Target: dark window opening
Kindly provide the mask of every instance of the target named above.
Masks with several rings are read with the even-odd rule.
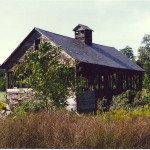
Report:
[[[39,48],[40,43],[40,39],[36,39],[35,42],[35,50],[38,50]]]
[[[84,34],[84,30],[82,30],[81,33]]]
[[[74,33],[77,35],[80,33],[77,31]]]

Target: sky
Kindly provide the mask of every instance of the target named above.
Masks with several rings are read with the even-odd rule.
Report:
[[[0,62],[1,65],[7,58],[16,48],[23,40],[29,33],[34,27],[36,27],[52,32],[71,37],[74,37],[74,33],[72,30],[75,26],[79,24],[83,24],[88,26],[94,30],[93,35],[93,42],[98,44],[115,47],[117,50],[125,48],[128,44],[133,50],[135,55],[138,56],[138,49],[141,44],[143,38],[145,34],[150,34],[150,0],[0,0]]]

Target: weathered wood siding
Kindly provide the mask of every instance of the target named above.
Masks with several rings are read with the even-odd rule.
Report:
[[[108,102],[109,105],[111,101],[113,95],[117,95],[128,90],[134,90],[138,91],[142,89],[142,81],[143,73],[136,71],[132,71],[128,70],[118,69],[102,66],[97,66],[99,65],[81,63],[80,66],[82,68],[81,70],[78,74],[78,76],[82,75],[83,78],[84,76],[85,81],[84,81],[82,86],[85,93],[90,90],[95,92],[96,101],[99,98],[103,98],[103,97],[107,98]]]
[[[97,107],[97,104],[95,95],[95,91],[87,91],[83,92],[77,93],[76,102],[77,100],[77,111],[83,113],[81,112],[86,112],[95,111]]]

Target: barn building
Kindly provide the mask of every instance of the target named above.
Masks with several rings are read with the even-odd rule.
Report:
[[[24,56],[25,52],[29,49],[37,49],[41,39],[45,39],[49,41],[54,45],[60,45],[65,53],[75,60],[79,63],[82,69],[80,73],[84,78],[85,76],[86,81],[83,86],[84,93],[85,93],[82,99],[76,97],[77,103],[77,109],[79,112],[96,110],[97,99],[105,96],[108,100],[109,103],[113,95],[116,95],[130,89],[138,91],[142,89],[142,79],[144,70],[140,67],[134,63],[120,52],[113,47],[105,46],[98,44],[92,43],[92,34],[93,30],[87,26],[79,24],[73,29],[75,37],[73,38],[46,31],[38,28],[34,28],[29,34],[13,52],[1,66],[5,70],[7,79],[7,83],[6,88],[10,89],[16,86],[15,84],[15,80],[12,75],[15,64],[23,61]]]

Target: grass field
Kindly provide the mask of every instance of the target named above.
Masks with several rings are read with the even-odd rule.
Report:
[[[6,92],[4,92],[0,91],[0,102],[6,102]]]

